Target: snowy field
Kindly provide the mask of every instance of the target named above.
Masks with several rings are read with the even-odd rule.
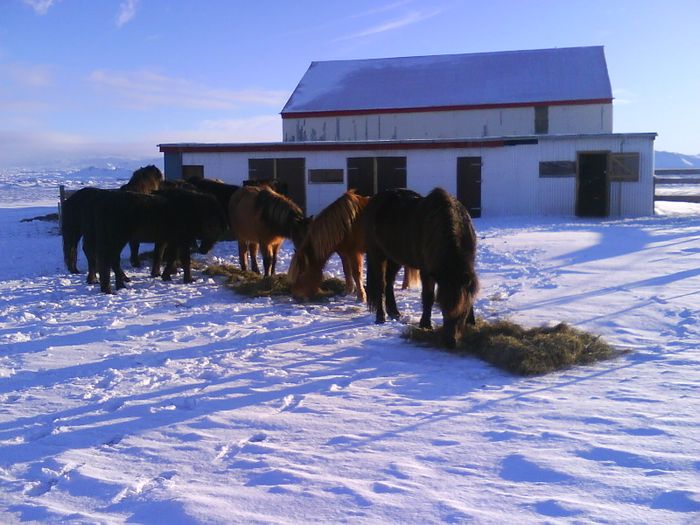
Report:
[[[479,239],[478,269],[482,283],[476,314],[489,318],[507,318],[529,326],[566,321],[631,352],[615,360],[534,378],[513,377],[484,363],[410,345],[400,338],[403,323],[375,326],[365,307],[346,297],[325,304],[299,305],[287,299],[243,299],[206,276],[191,285],[164,283],[125,266],[133,280],[128,289],[108,297],[64,269],[56,222],[19,221],[53,212],[59,183],[118,186],[131,172],[7,173],[0,175],[0,523],[233,523],[256,524],[342,523],[566,523],[700,523],[700,208],[664,202],[660,216],[630,220],[524,219],[475,219]],[[420,292],[396,292],[406,322],[418,321]],[[236,260],[234,243],[221,243],[207,259]],[[287,244],[280,266],[285,270],[291,256]],[[334,259],[328,271],[339,275],[339,262]]]

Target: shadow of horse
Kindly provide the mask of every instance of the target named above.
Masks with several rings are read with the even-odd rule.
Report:
[[[323,277],[323,268],[332,254],[337,253],[341,260],[345,278],[346,294],[356,293],[357,301],[366,302],[366,294],[363,282],[363,261],[365,252],[364,211],[370,198],[356,194],[354,190],[349,190],[313,218],[303,242],[292,258],[289,270],[289,277],[292,284],[291,290],[293,297],[299,300],[308,300],[318,294]],[[405,267],[402,289],[415,285],[418,279],[418,272],[413,268]]]
[[[305,218],[300,207],[290,199],[265,186],[244,186],[233,195],[229,203],[229,225],[233,235],[238,241],[240,266],[242,270],[247,271],[247,255],[250,244],[259,245],[262,255],[265,276],[275,274],[277,256],[280,246],[285,238],[291,239],[296,249],[301,243],[308,229],[309,219]],[[260,273],[256,257],[251,253],[252,272]]]
[[[461,336],[466,323],[474,323],[473,305],[478,288],[478,280],[475,270],[476,236],[469,214],[462,204],[441,188],[436,188],[425,197],[407,189],[392,189],[381,192],[372,197],[365,210],[365,229],[368,267],[367,291],[369,309],[376,311],[376,323],[385,323],[387,312],[392,319],[401,317],[396,305],[393,288],[395,277],[401,265],[406,265],[419,269],[422,285],[421,295],[423,310],[419,326],[431,329],[431,310],[436,297],[443,316],[443,337],[446,345],[453,348]]]
[[[204,254],[210,250],[226,229],[226,215],[218,202],[212,195],[181,189],[167,189],[151,194],[142,194],[118,191],[102,193],[99,198],[99,205],[94,208],[92,226],[86,235],[89,246],[94,247],[99,275],[101,292],[112,293],[110,282],[110,271],[115,272],[115,286],[117,290],[125,287],[120,261],[120,254],[125,244],[131,240],[142,242],[155,242],[157,246],[154,255],[152,275],[160,269],[161,258],[166,254],[166,267],[162,275],[163,280],[170,280],[177,258],[182,264],[185,283],[193,282],[191,271],[191,246],[201,239],[198,252]]]

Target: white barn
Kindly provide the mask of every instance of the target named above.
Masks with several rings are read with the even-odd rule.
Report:
[[[245,179],[276,179],[287,183],[290,195],[311,214],[319,211],[350,187],[368,196],[388,187],[407,187],[424,194],[438,185],[458,196],[473,216],[524,215],[634,216],[653,214],[653,145],[656,133],[613,133],[612,93],[602,46],[557,49],[381,59],[313,62],[282,110],[283,143],[159,144],[165,158],[166,177],[171,179],[199,175],[240,185]]]

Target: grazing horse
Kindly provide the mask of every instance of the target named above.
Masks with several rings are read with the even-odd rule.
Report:
[[[232,234],[238,241],[240,266],[243,271],[247,270],[246,257],[249,243],[259,244],[262,254],[265,276],[274,275],[278,250],[285,238],[291,238],[296,249],[301,243],[308,227],[309,220],[305,218],[300,207],[290,199],[264,186],[244,186],[233,195],[229,203],[229,224]],[[252,258],[252,271],[260,273],[256,258]]]
[[[288,274],[292,284],[291,288],[292,296],[299,300],[307,300],[318,294],[323,277],[322,269],[334,251],[338,254],[342,263],[346,284],[346,294],[356,293],[357,299],[362,302],[367,301],[363,279],[363,260],[366,249],[363,219],[365,207],[369,201],[369,197],[359,195],[352,189],[346,192],[314,217],[303,242],[292,258]],[[417,285],[418,273],[415,268],[404,267],[404,277],[402,290]]]
[[[226,215],[214,196],[182,189],[170,189],[151,194],[141,194],[130,192],[115,192],[103,193],[93,212],[93,227],[85,236],[94,239],[101,291],[105,293],[112,293],[110,282],[110,270],[114,271],[117,290],[124,287],[123,273],[120,264],[120,254],[125,244],[131,240],[156,243],[158,247],[154,259],[154,267],[160,267],[160,257],[167,246],[167,264],[162,280],[170,280],[177,256],[183,265],[185,283],[192,283],[190,248],[197,240],[202,240],[198,252],[204,254],[210,250],[226,228]]]
[[[341,259],[346,283],[346,294],[356,291],[358,300],[364,302],[366,298],[362,273],[363,255],[365,251],[364,231],[361,218],[369,197],[357,195],[354,190],[349,190],[313,218],[306,236],[294,255],[289,268],[289,277],[292,284],[292,295],[298,300],[307,300],[318,293],[323,276],[321,271],[333,252],[337,252]]]
[[[463,205],[441,188],[436,188],[425,197],[407,189],[394,189],[381,192],[371,198],[365,210],[365,228],[368,268],[367,293],[370,310],[376,310],[376,323],[385,323],[387,313],[396,320],[400,317],[394,296],[393,283],[401,264],[419,269],[422,286],[422,314],[419,327],[431,329],[431,311],[435,298],[435,285],[437,285],[437,301],[443,314],[443,338],[447,347],[455,347],[467,323],[474,324],[473,304],[479,287],[475,270],[476,236],[470,217]]]

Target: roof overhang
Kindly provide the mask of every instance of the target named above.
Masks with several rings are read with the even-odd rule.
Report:
[[[576,140],[610,138],[620,139],[631,138],[642,138],[653,141],[657,135],[654,131],[645,133],[583,134],[512,136],[485,138],[425,139],[368,141],[352,141],[281,142],[263,143],[169,143],[157,144],[161,153],[258,153],[328,151],[380,151],[492,148],[513,146],[536,145],[541,141],[562,140]]]

